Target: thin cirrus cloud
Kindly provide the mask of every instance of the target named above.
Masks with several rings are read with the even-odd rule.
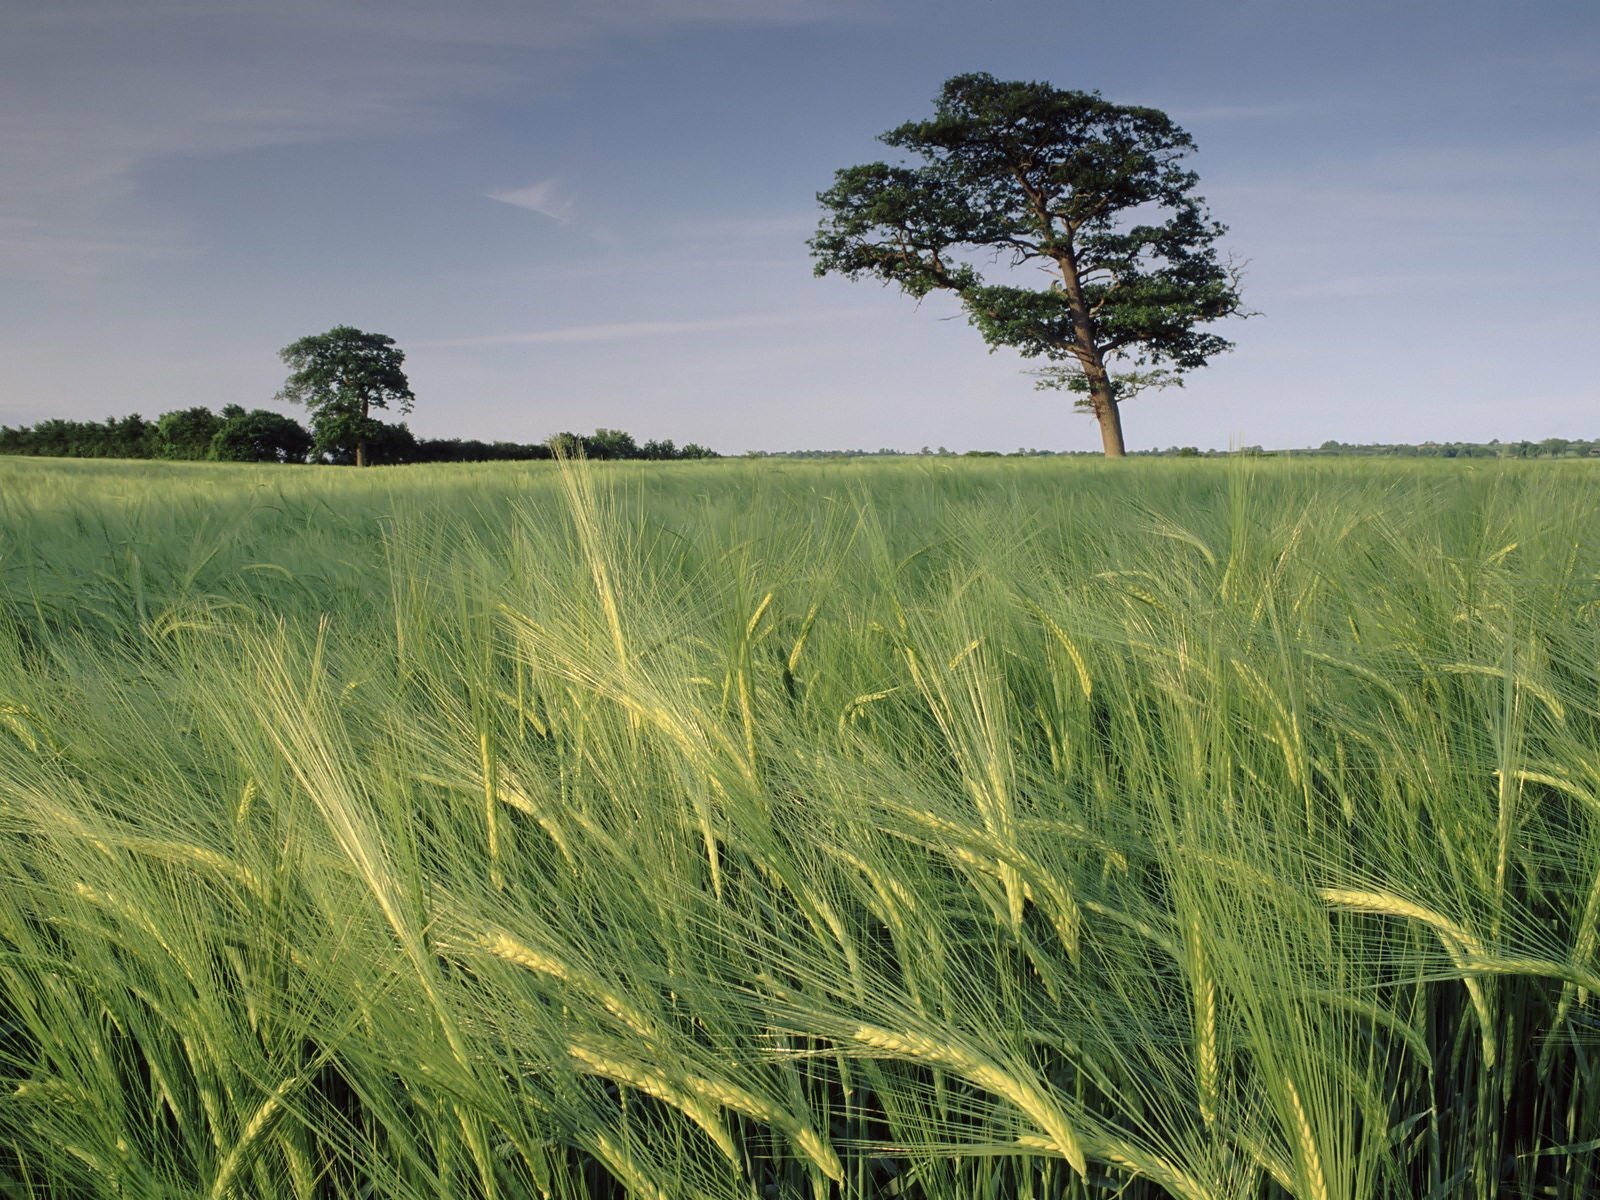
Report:
[[[546,179],[513,189],[502,189],[488,193],[489,199],[548,217],[562,224],[568,223],[573,219],[575,207],[573,197],[554,179]]]
[[[441,349],[463,349],[499,346],[566,344],[625,341],[668,335],[712,334],[735,331],[782,328],[859,317],[870,311],[866,309],[847,309],[821,312],[768,313],[673,321],[647,321],[593,324],[449,339],[438,339],[414,343],[418,348]]]
[[[0,39],[0,278],[44,279],[194,253],[198,242],[185,213],[142,204],[141,185],[171,160],[213,160],[273,147],[454,128],[464,105],[526,87],[511,50],[543,52],[555,71],[606,41],[698,26],[770,27],[849,19],[856,0],[487,0],[462,7],[433,0],[395,0],[377,22],[362,0],[264,0],[247,6],[223,0],[4,0]],[[540,181],[493,197],[563,222],[571,219],[570,200]]]

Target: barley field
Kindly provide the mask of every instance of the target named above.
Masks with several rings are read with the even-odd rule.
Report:
[[[0,461],[0,1195],[34,1198],[438,1198],[1326,1200],[1592,1196],[1600,1190],[1600,484],[1595,465],[1236,460],[1199,462],[961,461],[450,466],[357,470],[25,460]]]

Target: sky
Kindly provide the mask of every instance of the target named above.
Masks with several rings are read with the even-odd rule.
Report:
[[[406,353],[417,434],[537,441],[556,431],[611,427],[732,452],[810,448],[1095,449],[1100,437],[1063,393],[1035,390],[1024,359],[987,349],[946,295],[919,302],[874,283],[814,277],[806,244],[835,169],[890,156],[878,133],[929,113],[943,79],[975,69],[1164,109],[1196,139],[1192,165],[1256,315],[1216,327],[1237,346],[1176,389],[1137,396],[1123,410],[1129,448],[1600,436],[1600,386],[1591,362],[1600,315],[1600,5],[1591,0],[1118,0],[4,0],[0,5],[0,424],[232,404],[274,408],[288,342],[342,323],[391,335]]]

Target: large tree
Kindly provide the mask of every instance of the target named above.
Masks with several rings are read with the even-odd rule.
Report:
[[[930,120],[908,122],[882,135],[881,141],[905,154],[897,164],[878,162],[838,170],[833,187],[818,196],[825,212],[811,245],[817,273],[879,278],[920,299],[939,289],[953,292],[991,349],[1006,345],[1049,364],[1039,372],[1041,386],[1068,387],[1097,418],[1107,456],[1125,454],[1119,403],[1143,388],[1172,383],[1231,344],[1199,326],[1242,311],[1236,270],[1218,257],[1216,243],[1225,228],[1212,220],[1182,159],[1193,147],[1192,139],[1159,110],[1111,104],[1096,93],[1064,90],[1040,82],[1005,82],[977,72],[946,81]],[[1025,269],[1042,268],[1049,281],[1035,286]]]
[[[396,405],[402,413],[410,413],[415,399],[402,367],[405,355],[390,337],[340,325],[324,333],[302,338],[281,350],[280,357],[292,371],[277,398],[305,405],[310,412],[315,453],[338,456],[353,451],[356,466],[366,466],[368,442],[381,436],[380,424],[372,418],[371,411]]]

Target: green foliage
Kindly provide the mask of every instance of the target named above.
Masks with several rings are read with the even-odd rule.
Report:
[[[180,460],[202,460],[212,457],[213,441],[222,424],[222,419],[206,407],[193,407],[164,414],[156,421],[157,457]]]
[[[638,460],[661,461],[702,459],[720,457],[716,452],[695,443],[688,443],[680,448],[670,439],[662,441],[651,440],[640,446],[630,434],[620,430],[601,428],[588,436],[563,431],[553,436],[546,442],[553,452],[564,458],[586,458],[592,460]]]
[[[52,457],[116,458],[139,459],[158,456],[160,448],[155,426],[137,414],[119,418],[113,417],[102,422],[49,419],[30,427],[0,426],[0,454],[23,454]]]
[[[1313,456],[1330,455],[1373,457],[1468,458],[1539,458],[1600,457],[1600,438],[1584,439],[1549,438],[1537,443],[1526,440],[1503,442],[1496,439],[1486,443],[1425,441],[1419,444],[1344,443],[1334,440],[1325,441],[1317,449],[1296,452]]]
[[[211,442],[210,457],[224,462],[257,462],[304,463],[312,448],[312,437],[299,423],[284,415],[267,410],[258,409],[246,412],[242,407],[230,406],[224,413]]]
[[[279,355],[291,371],[277,399],[305,405],[310,410],[314,452],[333,461],[353,461],[362,466],[368,442],[381,454],[405,438],[372,418],[372,410],[396,407],[403,413],[411,412],[415,399],[403,370],[404,354],[387,335],[364,332],[349,326],[338,326],[324,333],[304,337],[284,348]]]
[[[634,459],[642,456],[640,449],[632,436],[624,431],[615,429],[598,428],[592,436],[583,439],[584,450],[590,457],[601,459]]]
[[[553,456],[547,443],[524,444],[500,441],[488,442],[476,439],[416,439],[408,457],[407,462],[425,463],[547,460]]]
[[[1189,136],[1158,110],[1111,104],[1096,93],[1062,90],[1043,83],[1003,82],[985,74],[965,74],[946,81],[930,120],[907,122],[880,139],[907,156],[900,164],[874,163],[842,169],[819,199],[826,212],[811,245],[817,273],[881,279],[916,297],[951,290],[990,348],[1007,346],[1050,364],[1040,375],[1041,386],[1066,386],[1098,396],[1096,411],[1148,386],[1162,386],[1231,346],[1201,326],[1241,311],[1237,273],[1217,257],[1216,242],[1223,232],[1194,191],[1198,177],[1180,164],[1194,146]],[[1039,287],[1035,268],[1054,278]]]
[[[1600,875],[1600,480],[1589,463],[1139,462],[927,459],[895,462],[425,467],[402,473],[6,460],[0,471],[0,1192],[41,1197],[722,1199],[726,1197],[1382,1200],[1595,1194]]]
[[[342,426],[329,425],[329,442],[319,450],[314,444],[313,449],[327,463],[338,465],[396,465],[411,461],[416,449],[416,439],[406,422],[388,423],[371,420],[348,427],[351,431],[359,427],[366,432],[359,440],[354,432],[337,432]]]
[[[136,415],[103,422],[44,421],[33,427],[0,427],[0,454],[60,457],[215,459],[222,461],[304,463],[314,444],[310,433],[283,414],[228,405],[217,415],[202,407],[166,414],[152,425]],[[647,441],[641,446],[625,431],[600,429],[592,437],[564,432],[537,444],[452,438],[416,438],[406,424],[368,424],[367,462],[386,464],[549,460],[555,443],[570,457],[664,461],[717,458],[717,452],[692,442],[678,447],[671,439]],[[345,441],[319,452],[319,460],[342,465],[355,461],[355,443]],[[202,452],[196,452],[202,438],[208,437]]]
[[[149,423],[137,415],[98,422],[47,420],[30,427],[0,427],[0,454],[52,457],[95,458],[304,462],[311,436],[293,419],[261,409],[248,412],[238,405],[228,405],[218,415],[203,407],[172,411]]]

